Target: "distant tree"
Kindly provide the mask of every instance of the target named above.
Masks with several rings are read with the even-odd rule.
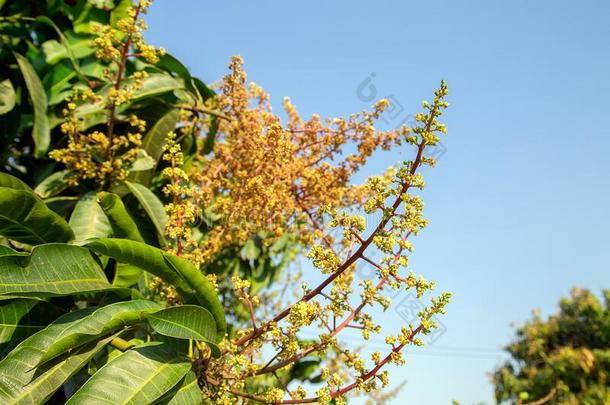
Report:
[[[493,378],[497,403],[528,404],[610,404],[610,290],[603,290],[604,304],[588,290],[574,288],[571,292],[571,297],[560,300],[560,312],[544,320],[535,311],[533,319],[517,330],[516,339],[506,348],[513,358],[495,372]]]

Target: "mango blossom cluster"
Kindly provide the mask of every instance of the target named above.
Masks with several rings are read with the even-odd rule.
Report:
[[[419,170],[423,165],[434,166],[436,162],[425,154],[426,148],[435,147],[446,128],[438,119],[448,105],[444,99],[449,90],[443,81],[432,103],[423,102],[424,112],[416,116],[418,125],[412,129],[405,126],[392,131],[377,131],[373,125],[387,106],[387,101],[378,102],[372,111],[353,115],[348,119],[322,120],[318,115],[303,121],[288,99],[283,104],[289,121],[285,124],[272,112],[268,95],[256,84],[247,85],[241,59],[235,56],[230,65],[230,74],[223,79],[218,104],[228,119],[221,123],[217,142],[212,155],[199,157],[198,170],[188,174],[199,203],[210,208],[219,220],[197,247],[200,259],[204,262],[229,245],[242,243],[256,234],[264,234],[270,242],[287,233],[293,234],[309,252],[307,256],[325,278],[316,287],[302,286],[302,295],[293,303],[266,320],[259,319],[261,299],[249,292],[250,283],[237,277],[232,278],[235,294],[250,313],[250,325],[236,331],[221,343],[222,355],[219,359],[205,359],[202,375],[205,397],[219,404],[260,402],[267,403],[344,403],[346,394],[352,391],[373,392],[388,385],[388,373],[381,369],[388,364],[404,364],[403,349],[409,345],[423,345],[417,335],[430,333],[437,326],[432,318],[443,311],[450,298],[449,292],[441,294],[419,313],[419,324],[403,326],[399,332],[386,337],[388,353],[374,353],[368,361],[339,341],[338,334],[347,329],[358,329],[366,341],[383,328],[375,323],[369,311],[376,306],[384,310],[390,307],[389,290],[415,290],[418,299],[435,286],[411,272],[404,274],[412,247],[409,239],[428,224],[423,215],[423,202],[412,190],[422,190],[425,184]],[[350,180],[374,152],[406,143],[415,149],[415,157],[383,175],[372,177],[364,185],[352,185]],[[286,386],[287,374],[295,363],[312,356],[320,360],[322,385],[310,394],[304,386]],[[358,264],[373,266],[377,272],[374,279],[356,281],[355,271]],[[367,234],[362,212],[379,214],[380,220]],[[317,329],[318,339],[305,339],[300,333]],[[382,252],[381,260],[372,260],[370,251]],[[355,152],[347,153],[348,144],[354,146]]]
[[[148,75],[145,71],[136,71],[128,75],[126,69],[128,58],[135,56],[140,56],[150,63],[155,63],[164,52],[163,48],[157,49],[144,42],[143,33],[147,27],[142,18],[152,3],[148,0],[140,0],[135,7],[129,9],[128,16],[118,21],[117,28],[109,26],[96,27],[97,37],[93,42],[96,58],[108,64],[104,76],[109,85],[107,91],[94,92],[94,87],[98,83],[89,82],[89,87],[76,89],[63,112],[65,120],[60,129],[67,137],[67,147],[50,151],[49,157],[64,164],[71,173],[69,180],[72,185],[76,185],[83,180],[90,180],[101,189],[108,189],[127,178],[129,170],[143,151],[140,149],[142,136],[146,129],[146,123],[133,114],[120,122],[117,116],[117,108],[130,101],[141,87]],[[87,132],[82,130],[82,119],[79,108],[90,108],[98,105],[106,114],[106,130]],[[117,124],[127,124],[127,129],[117,134]]]
[[[404,142],[410,130],[405,126],[389,131],[376,131],[374,124],[389,104],[384,100],[378,102],[371,111],[353,115],[348,118],[322,119],[316,115],[307,120],[302,119],[289,99],[284,99],[284,109],[288,119],[286,124],[272,111],[268,94],[254,83],[248,85],[241,58],[234,56],[229,67],[231,72],[223,79],[217,103],[228,119],[221,120],[213,154],[200,157],[200,170],[191,174],[193,181],[198,188],[203,206],[211,207],[218,220],[201,246],[204,260],[210,258],[227,246],[243,243],[258,233],[268,236],[265,240],[270,241],[287,233],[297,235],[303,244],[308,245],[322,236],[321,221],[324,214],[320,207],[339,208],[352,207],[369,199],[372,194],[370,188],[351,184],[350,179],[377,149],[387,150]]]

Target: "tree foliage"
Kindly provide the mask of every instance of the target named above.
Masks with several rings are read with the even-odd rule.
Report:
[[[601,404],[610,402],[610,291],[603,290],[603,303],[592,293],[586,290],[574,288],[570,297],[560,300],[560,312],[544,320],[536,312],[534,318],[518,329],[515,341],[506,348],[513,358],[493,374],[497,402],[547,404]]]
[[[0,142],[0,397],[3,403],[90,402],[195,404],[249,402],[285,403],[342,402],[351,391],[373,392],[389,384],[385,364],[404,364],[402,350],[436,327],[431,317],[443,311],[451,295],[444,293],[432,298],[415,323],[387,336],[388,353],[374,353],[369,361],[339,341],[338,334],[347,329],[361,330],[363,340],[382,331],[369,310],[390,307],[389,290],[413,289],[420,299],[435,286],[412,272],[405,274],[412,238],[427,225],[418,191],[424,187],[421,169],[436,163],[427,153],[447,130],[439,120],[446,106],[447,86],[443,81],[431,103],[424,102],[413,129],[405,125],[389,131],[374,127],[389,103],[381,99],[371,110],[344,118],[301,117],[289,99],[284,100],[284,117],[273,113],[267,92],[247,80],[241,58],[233,57],[228,73],[214,90],[192,75],[178,59],[144,41],[148,0],[37,0],[29,2],[0,1]],[[376,151],[410,146],[415,157],[362,184],[353,184],[353,177]],[[316,287],[298,283],[298,257],[306,252],[323,279]],[[355,267],[361,263],[374,267],[376,279],[357,280]],[[369,229],[362,214],[379,214],[379,221]],[[302,332],[314,329],[320,337],[307,339]],[[374,250],[383,256],[377,261],[368,256]],[[311,394],[303,386],[313,385]]]

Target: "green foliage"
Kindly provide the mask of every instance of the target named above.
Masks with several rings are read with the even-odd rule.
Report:
[[[493,378],[497,401],[518,404],[535,403],[592,405],[610,402],[610,291],[603,290],[605,302],[600,302],[596,296],[589,291],[574,288],[570,297],[560,300],[560,312],[545,320],[535,313],[534,318],[518,329],[515,341],[506,348],[513,359],[494,372]]]
[[[148,74],[130,99],[116,108],[113,126],[121,131],[134,113],[148,129],[142,140],[142,147],[130,169],[128,180],[103,191],[92,181],[73,182],[74,173],[48,158],[48,152],[66,146],[66,136],[60,129],[69,96],[77,89],[91,88],[97,96],[107,95],[113,86],[104,73],[112,66],[95,56],[96,28],[106,24],[118,27],[132,5],[132,0],[109,1],[80,0],[73,2],[54,1],[0,2],[0,207],[0,402],[8,404],[53,401],[80,403],[106,399],[123,403],[197,404],[202,398],[195,371],[201,355],[220,355],[219,341],[227,331],[224,309],[215,288],[198,268],[166,251],[165,226],[167,219],[160,172],[166,165],[161,159],[167,134],[178,127],[180,106],[200,107],[214,94],[171,55],[164,55],[156,64],[138,56],[126,59],[125,74],[142,71]],[[106,130],[109,120],[105,105],[84,102],[75,109],[82,130]],[[165,308],[166,303],[151,291],[150,284],[157,277],[177,290],[176,301],[186,304]],[[215,136],[206,134],[206,148]],[[127,77],[122,85],[129,86],[133,80]],[[204,147],[202,140],[191,152]],[[212,115],[201,120],[216,120]]]

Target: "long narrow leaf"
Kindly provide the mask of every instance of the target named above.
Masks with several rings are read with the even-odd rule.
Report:
[[[164,207],[162,203],[156,195],[148,188],[140,184],[126,181],[125,184],[136,198],[151,220],[157,231],[161,241],[165,241],[164,235],[168,217]]]
[[[148,315],[147,319],[152,328],[158,333],[167,336],[183,339],[191,339],[205,342],[209,344],[216,356],[221,352],[216,345],[217,340],[216,329],[216,323],[213,316],[205,309],[199,306],[193,305],[182,305],[165,309]]]
[[[86,246],[96,252],[116,259],[117,261],[137,266],[161,278],[178,289],[187,301],[193,297],[206,309],[213,315],[216,323],[218,337],[222,337],[226,331],[226,322],[222,305],[214,288],[202,272],[193,266],[190,262],[167,253],[157,248],[138,242],[127,240],[110,238],[91,241]]]
[[[73,232],[64,219],[48,208],[44,202],[31,191],[0,187],[0,235],[14,240],[32,245],[55,242],[66,242],[73,239]]]
[[[157,400],[153,405],[200,405],[202,402],[202,392],[198,385],[197,377],[193,371],[189,371],[183,379],[183,380],[176,385],[162,397]]]
[[[41,81],[36,72],[26,57],[19,54],[15,53],[15,57],[17,61],[28,90],[33,107],[34,119],[33,129],[32,133],[35,145],[35,153],[36,157],[43,157],[47,152],[50,142],[50,129],[47,114],[47,99]]]
[[[133,300],[111,304],[97,309],[92,313],[88,314],[75,323],[68,329],[64,330],[46,350],[44,355],[40,359],[37,365],[42,364],[66,352],[105,335],[115,332],[122,328],[144,320],[147,314],[151,314],[157,312],[162,309],[162,306],[152,301],[144,300]]]
[[[98,403],[129,404],[135,405],[152,403],[169,391],[182,380],[191,368],[191,364],[186,360],[168,350],[164,344],[139,347],[129,350],[120,355],[105,365],[86,382],[68,401],[69,405]]]
[[[127,211],[120,197],[116,194],[105,192],[100,192],[98,195],[99,203],[107,217],[112,228],[112,233],[115,238],[124,238],[140,242],[144,242],[144,241],[135,223]]]
[[[79,370],[99,351],[112,340],[113,336],[91,343],[40,368],[35,367],[47,349],[64,330],[68,329],[82,318],[83,313],[69,313],[59,318],[55,323],[25,340],[20,344],[4,359],[0,363],[0,403],[7,404],[38,404],[43,403],[73,375]]]
[[[87,249],[72,245],[60,244],[47,244],[34,247],[30,256],[26,258],[22,255],[8,255],[0,257],[0,295],[16,295],[38,297],[56,296],[78,294],[115,289],[108,281],[99,264]]]

